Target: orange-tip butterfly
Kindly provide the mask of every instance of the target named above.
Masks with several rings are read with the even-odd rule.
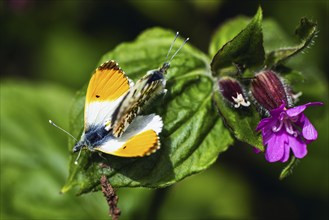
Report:
[[[79,152],[79,156],[82,149],[86,148],[92,151],[97,151],[121,157],[141,157],[149,155],[160,148],[160,141],[159,134],[162,130],[163,125],[162,118],[158,115],[154,114],[146,115],[138,115],[141,109],[155,96],[165,92],[166,81],[164,75],[169,68],[171,60],[175,57],[178,52],[189,39],[188,37],[172,56],[168,61],[168,56],[179,34],[177,32],[174,40],[171,45],[167,54],[166,60],[160,69],[148,71],[146,75],[140,79],[134,84],[126,75],[116,62],[112,60],[104,63],[97,68],[91,78],[87,90],[85,103],[84,120],[84,130],[80,139],[73,148],[73,152]],[[57,127],[52,121],[49,122]]]

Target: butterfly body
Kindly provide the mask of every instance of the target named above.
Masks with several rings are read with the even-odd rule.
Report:
[[[80,140],[80,141],[77,142],[73,149],[73,152],[78,152],[81,148],[86,147],[91,151],[95,151],[95,147],[98,146],[99,146],[106,142],[111,136],[108,131],[104,129],[104,126],[96,125],[92,125],[85,131],[84,132]]]
[[[137,116],[142,108],[156,96],[165,92],[166,81],[164,76],[166,72],[170,67],[169,63],[164,63],[162,67],[158,69],[148,71],[146,75],[137,81],[135,85],[131,89],[125,96],[122,100],[119,106],[113,114],[111,121],[115,122],[113,125],[113,135],[116,137],[120,137],[127,127],[131,122],[133,118]]]

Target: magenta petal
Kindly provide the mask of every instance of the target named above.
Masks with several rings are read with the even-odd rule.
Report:
[[[307,153],[307,145],[302,141],[300,137],[289,136],[289,146],[292,150],[296,158],[303,158]]]
[[[283,110],[284,112],[285,104],[281,104],[281,106],[277,108],[270,111],[271,116],[276,117],[278,117]]]
[[[261,152],[261,150],[257,149],[259,148],[254,147],[252,148],[253,152],[257,154]]]
[[[307,106],[305,105],[300,105],[302,106],[297,106],[289,109],[287,110],[286,111],[286,112],[289,117],[293,117],[299,115],[301,113],[305,110]]]
[[[271,131],[273,130],[265,128],[262,130],[262,138],[264,147],[266,144],[267,146],[267,144],[272,138],[272,136],[276,135]]]
[[[313,141],[317,139],[318,135],[317,131],[310,121],[308,119],[306,116],[302,115],[303,124],[302,131],[303,136],[306,140]]]
[[[304,105],[308,107],[311,106],[321,106],[324,104],[321,102],[311,102],[304,104]]]
[[[276,135],[272,130],[273,125],[277,122],[275,120],[271,120],[271,122],[266,125],[266,126],[262,128],[262,135],[263,145],[266,146],[268,142],[269,142],[273,135]]]
[[[281,132],[281,134],[274,134],[270,140],[268,142],[265,154],[265,157],[268,162],[276,162],[280,160],[281,160],[284,155],[284,143],[286,138],[286,134]]]
[[[306,108],[310,106],[323,105],[323,103],[319,102],[309,102],[311,103],[307,103],[303,105],[294,107],[295,108],[291,108],[287,110],[286,111],[287,115],[290,117],[296,116],[303,112]]]
[[[288,160],[290,156],[290,148],[288,142],[284,144],[284,154],[281,160],[280,161],[284,163],[284,162],[288,161]],[[289,141],[288,137],[287,140]]]
[[[256,131],[259,131],[260,130],[271,123],[273,119],[271,118],[265,118],[261,120],[256,128]]]

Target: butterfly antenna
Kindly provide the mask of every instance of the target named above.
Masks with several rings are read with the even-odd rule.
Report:
[[[71,137],[76,141],[78,140],[72,135],[68,132],[62,128],[60,127],[50,120],[49,119],[49,123],[55,127],[59,129]]]
[[[168,59],[168,57],[170,53],[175,42],[179,35],[179,31],[178,33],[177,31],[174,39],[168,51],[166,58],[167,61]]]
[[[181,49],[187,42],[189,39],[190,38],[186,38],[182,45],[179,47],[180,48],[176,50],[176,51],[168,62],[169,64]]]
[[[75,160],[74,164],[77,165],[78,165],[78,161],[81,154],[82,148],[80,148],[80,150],[76,159]]]

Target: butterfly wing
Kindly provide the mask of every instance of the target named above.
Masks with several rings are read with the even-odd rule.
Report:
[[[150,154],[154,152],[160,148],[159,134],[162,130],[163,124],[161,117],[154,114],[144,116],[139,116],[135,117],[125,132],[121,137],[117,138],[109,136],[107,140],[99,146],[97,146],[93,149],[100,151],[104,153],[122,157],[142,157]]]
[[[115,61],[111,60],[111,61],[106,62],[97,68],[91,78],[88,87],[86,95],[85,110],[85,131],[90,125],[95,125],[104,124],[107,130],[109,130],[111,126],[110,120],[115,110],[129,90],[131,82],[126,76],[119,66]]]
[[[164,92],[165,84],[166,82],[163,76],[163,72],[160,70],[153,70],[136,82],[136,83],[122,100],[119,106],[114,113],[112,117],[113,127],[112,134],[116,137],[120,137],[140,111],[141,108],[144,107],[147,102],[157,95]]]

